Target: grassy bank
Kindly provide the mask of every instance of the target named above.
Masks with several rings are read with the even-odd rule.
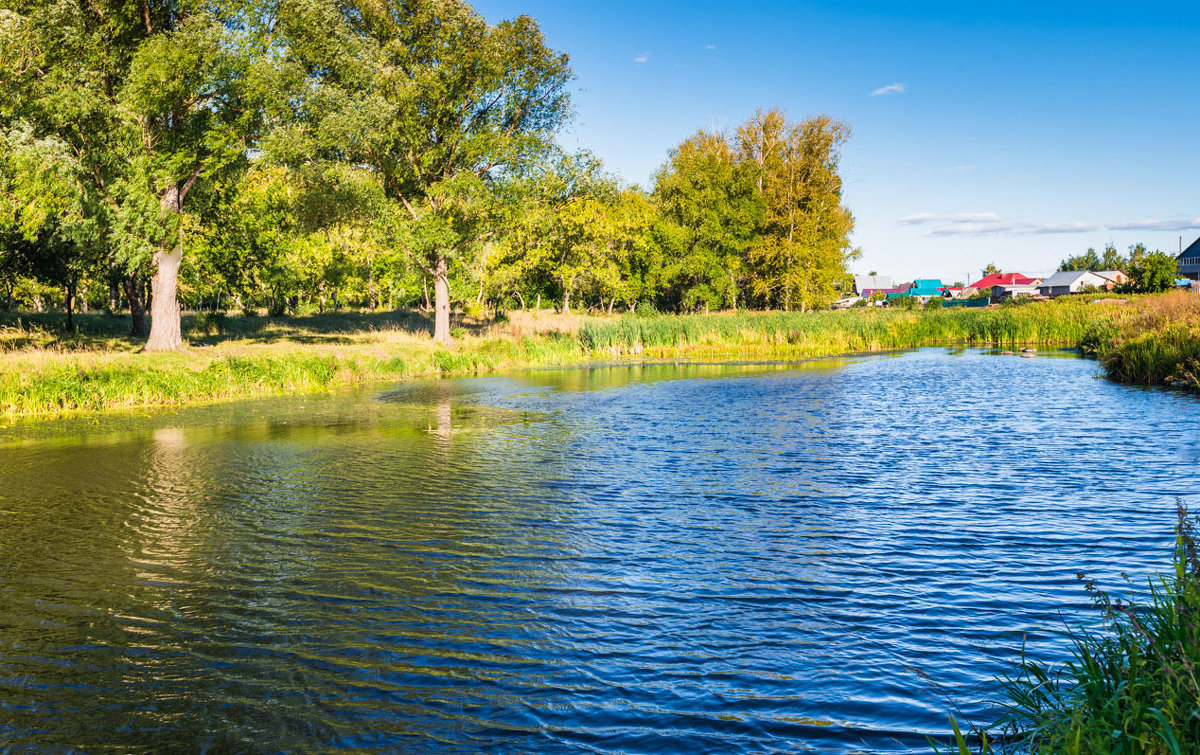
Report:
[[[99,316],[78,318],[80,329],[66,335],[51,316],[23,320],[19,330],[14,318],[0,329],[0,343],[21,344],[0,353],[0,420],[117,408],[183,405],[250,396],[320,391],[340,386],[445,374],[468,374],[527,366],[569,363],[582,357],[574,336],[520,327],[496,334],[481,326],[463,330],[458,348],[447,349],[431,344],[421,317],[390,313],[380,317],[346,315],[271,321],[264,318],[228,318],[218,331],[210,320],[184,319],[190,348],[175,354],[140,354],[140,342],[125,335],[127,320]]]
[[[1153,385],[1168,383],[1200,392],[1200,296],[1184,292],[1173,292],[1164,295],[1142,299],[1117,328],[1108,333],[1095,348],[1110,377],[1126,383]]]
[[[0,313],[0,418],[47,416],[79,410],[185,404],[253,395],[321,390],[339,385],[447,374],[463,374],[633,356],[660,358],[797,358],[939,346],[1080,346],[1098,355],[1115,379],[1157,384],[1169,379],[1200,390],[1200,298],[1181,294],[1104,304],[1083,298],[1012,307],[907,311],[880,309],[798,313],[726,313],[684,316],[571,317],[548,313],[513,313],[502,323],[464,321],[455,323],[456,346],[449,350],[430,343],[428,317],[419,313],[346,313],[277,319],[218,315],[185,316],[186,353],[162,355],[140,353],[140,340],[128,337],[128,318],[99,315],[76,316],[76,328],[67,333],[63,315]]]

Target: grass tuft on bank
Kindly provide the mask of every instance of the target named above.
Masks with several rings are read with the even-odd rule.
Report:
[[[1002,705],[1006,712],[990,740],[986,732],[975,732],[970,743],[953,722],[955,751],[962,753],[1032,752],[1083,755],[1094,753],[1127,753],[1131,755],[1182,755],[1196,752],[1200,741],[1200,523],[1179,503],[1173,573],[1150,580],[1146,599],[1140,603],[1124,603],[1090,581],[1084,583],[1104,621],[1098,629],[1077,629],[1071,632],[1072,656],[1059,668],[1023,659],[1014,674],[1004,679]]]

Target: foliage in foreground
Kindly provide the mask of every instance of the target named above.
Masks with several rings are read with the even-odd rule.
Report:
[[[1146,603],[1125,603],[1087,580],[1086,587],[1105,619],[1099,630],[1076,630],[1070,634],[1073,646],[1070,660],[1058,668],[1023,659],[1014,675],[1003,680],[1005,715],[1001,722],[1003,746],[990,744],[985,732],[976,732],[977,752],[1114,753],[1146,755],[1194,753],[1200,741],[1200,590],[1200,522],[1179,503],[1173,575],[1151,579]],[[959,753],[972,752],[965,736],[953,725]]]

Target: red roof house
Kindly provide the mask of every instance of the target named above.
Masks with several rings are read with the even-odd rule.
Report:
[[[990,288],[999,285],[1036,285],[1041,279],[1033,278],[1016,273],[997,273],[986,276],[978,281],[970,284],[970,287],[979,290]]]

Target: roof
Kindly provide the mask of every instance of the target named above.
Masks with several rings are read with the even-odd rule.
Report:
[[[1090,271],[1062,271],[1053,274],[1042,282],[1041,287],[1063,287],[1070,286],[1086,276],[1101,277]]]
[[[877,276],[855,276],[854,280],[855,290],[861,292],[867,290],[889,289],[893,287],[893,282],[890,276]]]
[[[1115,270],[1111,270],[1109,271],[1099,271],[1095,273],[1100,276],[1119,283],[1119,279],[1123,277],[1127,277],[1123,271]]]
[[[1035,285],[1038,279],[1029,277],[1018,273],[997,273],[988,275],[975,282],[970,284],[970,287],[979,289],[988,288],[998,285]]]
[[[944,288],[941,279],[916,279],[908,291],[909,294],[915,296],[941,296]]]
[[[1195,239],[1188,247],[1184,248],[1180,254],[1176,258],[1180,260],[1186,257],[1200,256],[1200,238]]]

